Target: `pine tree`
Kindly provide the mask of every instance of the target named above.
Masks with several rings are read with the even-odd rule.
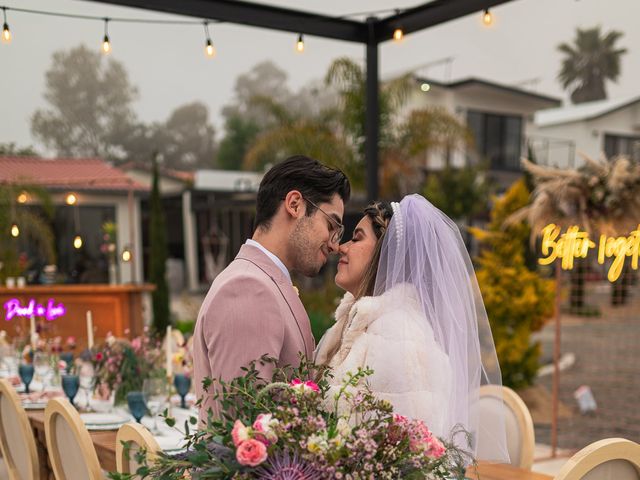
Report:
[[[159,177],[157,160],[154,155],[153,166],[153,172],[152,189],[150,201],[151,210],[150,219],[150,281],[157,287],[152,295],[153,317],[153,327],[156,332],[163,334],[170,322],[169,303],[169,295],[166,277],[167,244],[166,235],[166,228],[159,187]]]
[[[472,228],[472,233],[480,240],[484,248],[477,261],[479,265],[477,276],[494,337],[504,385],[514,388],[521,388],[532,384],[539,365],[540,346],[537,342],[532,344],[530,340],[531,333],[541,329],[548,318],[554,313],[554,281],[543,279],[537,272],[527,269],[525,254],[531,228],[524,222],[507,227],[503,226],[505,219],[512,213],[528,203],[529,192],[523,179],[513,185],[502,198],[496,200],[491,213],[491,221],[486,232]]]

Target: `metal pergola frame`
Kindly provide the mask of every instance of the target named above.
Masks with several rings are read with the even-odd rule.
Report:
[[[434,0],[384,18],[369,17],[364,22],[273,6],[236,0],[84,0],[188,16],[209,20],[232,23],[359,43],[366,45],[366,90],[365,149],[367,198],[371,200],[377,198],[379,189],[378,169],[379,157],[378,147],[379,139],[379,45],[392,39],[393,31],[400,27],[406,35],[514,0]]]

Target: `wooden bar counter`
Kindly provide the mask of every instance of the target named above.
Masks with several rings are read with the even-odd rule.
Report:
[[[143,295],[154,290],[155,286],[146,284],[107,285],[101,284],[53,284],[51,285],[37,285],[13,288],[0,287],[0,330],[6,330],[9,336],[28,334],[30,329],[30,312],[33,312],[43,336],[49,338],[56,336],[75,336],[80,347],[87,344],[87,326],[86,315],[88,310],[92,312],[95,340],[103,339],[109,332],[118,337],[135,337],[143,332]]]

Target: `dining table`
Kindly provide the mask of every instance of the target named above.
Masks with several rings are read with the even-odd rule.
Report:
[[[476,467],[470,467],[467,471],[467,477],[472,480],[554,480],[551,476],[522,469],[509,465],[479,462]],[[44,410],[28,410],[27,414],[34,432],[40,464],[40,480],[54,480],[52,469],[48,458],[44,425]],[[92,440],[102,469],[106,471],[116,471],[116,430],[106,431],[89,431]]]

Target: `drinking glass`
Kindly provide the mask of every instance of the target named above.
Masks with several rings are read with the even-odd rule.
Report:
[[[145,415],[147,408],[145,401],[143,392],[137,391],[132,391],[127,394],[127,401],[130,411],[132,415],[138,423],[141,423],[141,418]]]
[[[30,393],[29,386],[33,378],[34,374],[34,366],[31,364],[20,364],[18,368],[20,378],[25,386],[25,392],[26,394]]]
[[[61,352],[59,356],[61,360],[65,361],[67,368],[66,366],[66,371],[67,373],[71,371],[71,368],[73,364],[73,360],[74,356],[73,352]]]
[[[74,399],[79,389],[80,381],[78,375],[62,375],[61,377],[62,387],[64,392],[69,399],[72,405],[74,405]]]
[[[43,352],[36,352],[33,359],[33,365],[35,369],[35,372],[42,381],[42,391],[44,392],[46,389],[51,368],[50,358],[48,354]]]
[[[155,378],[153,379],[146,379],[143,383],[143,392],[146,404],[154,421],[152,433],[155,435],[160,435],[161,433],[158,426],[158,417],[168,403],[168,397],[169,391],[167,379],[162,378]]]
[[[180,395],[181,399],[181,408],[185,409],[187,408],[185,398],[189,391],[191,384],[191,378],[184,374],[176,374],[174,377],[174,385],[178,394]]]
[[[90,402],[91,394],[93,390],[95,383],[95,371],[92,363],[85,360],[80,367],[79,374],[79,378],[80,388],[83,390],[85,398],[85,403],[83,409],[87,411],[90,410]]]

